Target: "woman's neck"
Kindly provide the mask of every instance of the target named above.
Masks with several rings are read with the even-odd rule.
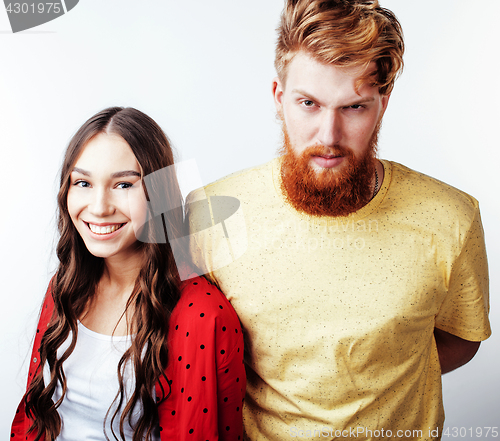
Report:
[[[137,254],[125,257],[119,256],[114,256],[105,259],[104,271],[100,281],[99,280],[99,285],[103,284],[103,283],[109,286],[121,287],[126,288],[134,285],[142,267],[143,262],[142,255]]]
[[[95,332],[108,335],[127,335],[135,331],[131,325],[131,321],[133,314],[133,304],[127,310],[127,304],[133,292],[138,275],[142,266],[142,255],[137,254],[126,258],[116,257],[105,258],[105,265],[103,274],[98,284],[97,289],[81,320],[83,325]]]

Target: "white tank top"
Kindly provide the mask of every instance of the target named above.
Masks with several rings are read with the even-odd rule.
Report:
[[[63,367],[67,382],[67,391],[63,401],[58,410],[62,423],[62,430],[56,441],[106,441],[103,426],[105,417],[119,389],[117,366],[123,354],[131,345],[131,336],[112,336],[99,334],[88,329],[79,322],[77,343],[74,350],[68,359],[64,362]],[[135,377],[129,363],[125,368],[124,383],[126,401],[131,395],[135,386]],[[114,439],[111,430],[111,419],[116,408],[115,402],[106,420],[106,433],[109,439]],[[133,432],[126,418],[124,424],[125,440],[132,440]],[[72,334],[58,350],[58,359],[69,346]],[[136,422],[142,410],[141,406],[137,405],[133,413],[132,423]],[[60,397],[63,391],[59,383],[54,393],[53,399],[55,403]],[[119,439],[119,415],[116,416],[113,428]],[[46,385],[50,379],[48,364],[44,368],[44,378]],[[158,426],[154,432],[153,440],[160,440]]]

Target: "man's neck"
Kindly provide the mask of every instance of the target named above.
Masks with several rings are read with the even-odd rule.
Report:
[[[384,168],[382,162],[377,159],[375,159],[375,174],[372,180],[372,182],[373,194],[372,199],[374,198],[380,189],[382,185],[384,177]]]

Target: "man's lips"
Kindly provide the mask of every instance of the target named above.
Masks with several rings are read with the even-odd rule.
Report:
[[[312,155],[311,160],[318,166],[322,168],[332,168],[337,166],[341,164],[344,159],[344,156],[338,155]]]

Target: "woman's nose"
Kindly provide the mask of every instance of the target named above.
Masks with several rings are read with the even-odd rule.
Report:
[[[89,212],[97,217],[103,217],[111,215],[115,212],[115,208],[113,204],[112,197],[106,189],[95,189],[94,193],[93,198],[89,207]]]

